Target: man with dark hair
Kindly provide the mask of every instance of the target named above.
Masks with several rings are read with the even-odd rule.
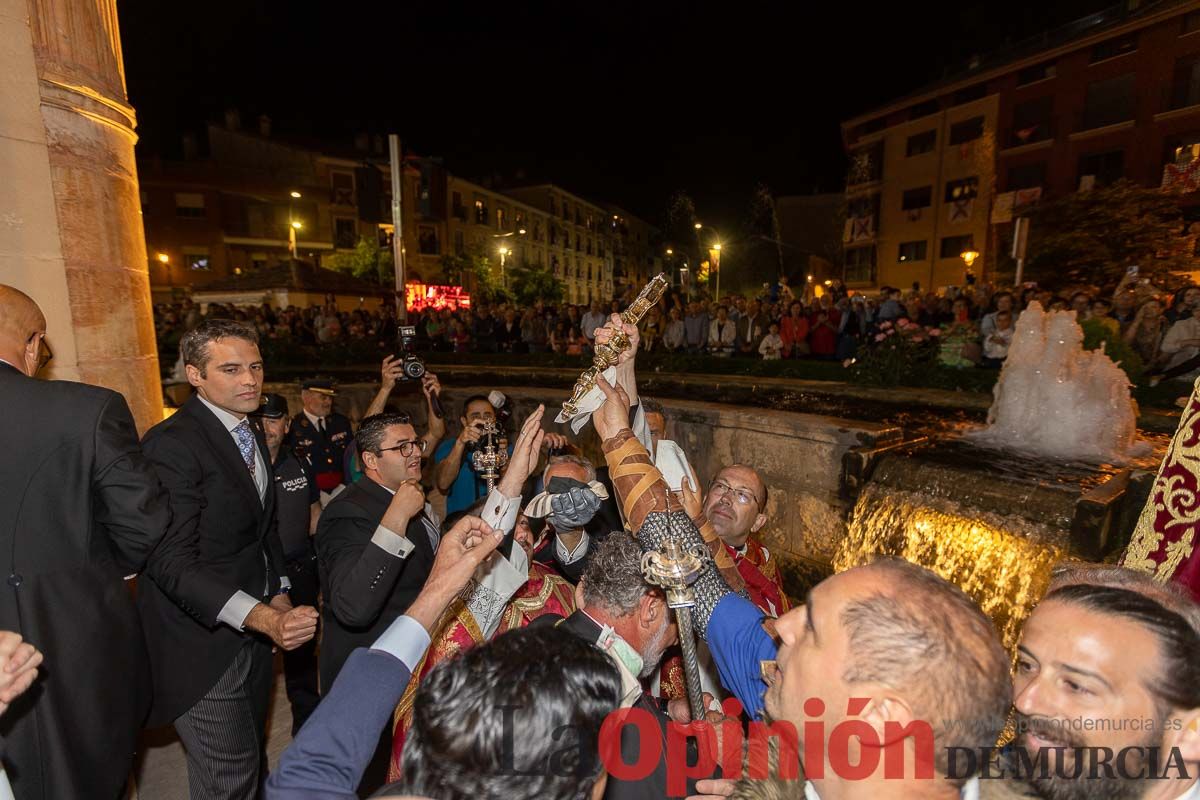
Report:
[[[598,756],[600,730],[608,716],[620,706],[622,680],[611,659],[571,633],[550,626],[513,631],[438,666],[422,681],[414,702],[414,719],[403,761],[403,780],[394,787],[395,791],[448,800],[572,798],[599,798],[604,791],[607,774]]]
[[[356,647],[370,645],[414,600],[429,573],[440,536],[438,523],[420,485],[421,458],[425,443],[416,433],[407,414],[383,413],[363,419],[354,437],[365,474],[331,501],[321,515],[315,537],[323,590],[325,631],[319,662],[322,688],[331,686],[346,657]]]
[[[709,561],[695,583],[694,621],[699,635],[707,639],[724,686],[735,694],[751,716],[791,723],[799,738],[801,757],[819,752],[822,762],[803,764],[810,791],[830,797],[949,798],[976,796],[977,784],[949,771],[945,755],[950,747],[978,748],[995,744],[1011,701],[1007,656],[990,621],[959,589],[921,568],[901,562],[884,561],[848,570],[823,581],[810,594],[807,603],[776,620],[765,620],[762,611],[731,590],[717,564]],[[669,491],[629,428],[627,396],[600,379],[606,402],[592,415],[630,525],[644,549],[658,549],[669,536],[687,547],[722,548],[719,538],[707,539],[684,511],[675,511]],[[932,734],[934,780],[915,777],[922,736],[915,729],[895,743],[904,753],[905,774],[895,777],[881,766],[866,776],[832,769],[828,736],[845,724],[872,729],[880,742],[895,738],[897,730],[928,724]],[[866,748],[860,736],[838,746],[842,764],[862,764]],[[804,747],[806,731],[822,730],[825,739],[811,748]]]
[[[0,701],[13,704],[0,721],[9,773],[17,797],[53,800],[76,797],[116,798],[123,790],[151,700],[149,668],[141,623],[123,578],[142,569],[170,520],[167,500],[154,471],[140,450],[134,421],[124,397],[110,390],[73,381],[39,380],[36,376],[51,358],[46,319],[34,300],[15,288],[0,284],[0,450],[6,455],[0,462],[0,574],[6,577],[0,609],[0,628],[14,633],[0,634],[0,654],[10,658],[23,638],[46,654],[48,666],[31,692],[18,698],[3,691]]]
[[[265,440],[246,417],[259,407],[264,368],[254,331],[235,322],[207,320],[182,338],[181,349],[187,376],[196,392],[176,414],[149,430],[142,445],[168,493],[173,518],[164,538],[149,560],[145,579],[138,582],[138,600],[150,653],[156,699],[150,725],[173,722],[187,753],[190,791],[194,798],[255,798],[265,766],[263,743],[272,678],[272,644],[291,651],[314,637],[317,615],[311,606],[294,607],[285,592],[290,588],[277,527],[273,471]]]
[[[1056,577],[1023,628],[1014,680],[1016,719],[1021,762],[1035,765],[1023,775],[1046,800],[1135,800],[1156,798],[1190,800],[1200,797],[1200,607],[1169,585],[1157,584],[1150,575],[1123,568],[1070,570]],[[1095,768],[1098,753],[1108,753],[1108,768]]]
[[[442,442],[434,452],[433,484],[436,489],[446,495],[446,515],[464,510],[487,495],[487,484],[474,468],[472,456],[483,438],[486,427],[495,425],[499,431],[499,446],[504,446],[511,458],[512,445],[497,418],[496,407],[492,399],[484,395],[473,395],[463,401],[459,433],[455,440]],[[559,433],[546,432],[542,446],[550,450],[566,446],[566,438]],[[492,392],[497,405],[504,403],[504,397],[497,392]]]
[[[455,440],[442,442],[435,451],[433,457],[434,466],[433,477],[434,486],[446,496],[446,515],[464,510],[486,494],[486,483],[475,471],[471,457],[487,426],[498,424],[495,409],[486,395],[472,395],[463,402],[459,433]]]

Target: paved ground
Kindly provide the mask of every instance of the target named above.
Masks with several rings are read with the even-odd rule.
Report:
[[[187,770],[183,749],[173,730],[168,728],[145,732],[143,736],[143,750],[135,766],[135,787],[128,800],[188,800]],[[268,718],[267,751],[271,769],[277,764],[280,755],[291,741],[291,710],[285,695],[284,685],[277,658],[273,699]]]

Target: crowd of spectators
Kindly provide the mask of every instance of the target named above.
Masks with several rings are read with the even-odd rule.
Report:
[[[707,296],[686,297],[676,289],[665,294],[640,322],[643,351],[733,358],[850,360],[864,347],[884,341],[891,331],[917,329],[926,339],[937,342],[939,364],[953,368],[998,368],[1006,357],[1020,312],[1034,300],[1047,310],[1074,310],[1080,323],[1094,319],[1128,344],[1149,374],[1190,375],[1200,354],[1200,319],[1192,313],[1200,304],[1200,287],[1188,286],[1168,295],[1132,273],[1112,291],[1079,290],[1059,294],[1033,286],[1016,293],[982,284],[933,292],[885,287],[878,292],[850,292],[837,280],[815,290],[795,294],[785,280],[764,286],[755,296],[725,295],[718,302]],[[583,305],[542,303],[524,306],[506,302],[480,303],[468,309],[427,309],[410,313],[409,323],[416,328],[420,351],[467,353],[552,353],[585,357],[592,351],[594,331],[613,313],[625,308],[625,300]],[[189,300],[156,308],[156,327],[162,353],[175,352],[181,335],[207,317],[226,317],[255,326],[263,342],[332,345],[374,341],[385,349],[392,348],[398,327],[394,309],[339,311],[332,301],[307,308],[236,307],[211,303],[205,314]]]

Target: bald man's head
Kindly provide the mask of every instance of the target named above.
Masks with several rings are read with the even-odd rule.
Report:
[[[37,304],[26,294],[11,286],[0,284],[0,358],[30,374],[36,371],[38,349],[40,344],[38,334],[44,335],[46,331],[46,319]]]

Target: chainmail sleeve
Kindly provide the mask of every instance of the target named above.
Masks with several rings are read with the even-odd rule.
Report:
[[[703,547],[704,542],[699,531],[684,511],[652,512],[646,516],[642,526],[635,535],[645,551],[656,549],[668,538],[675,538],[686,548],[697,546]],[[708,622],[716,605],[724,596],[733,592],[712,560],[708,559],[693,587],[697,602],[693,610],[693,617],[698,635],[706,639]]]

